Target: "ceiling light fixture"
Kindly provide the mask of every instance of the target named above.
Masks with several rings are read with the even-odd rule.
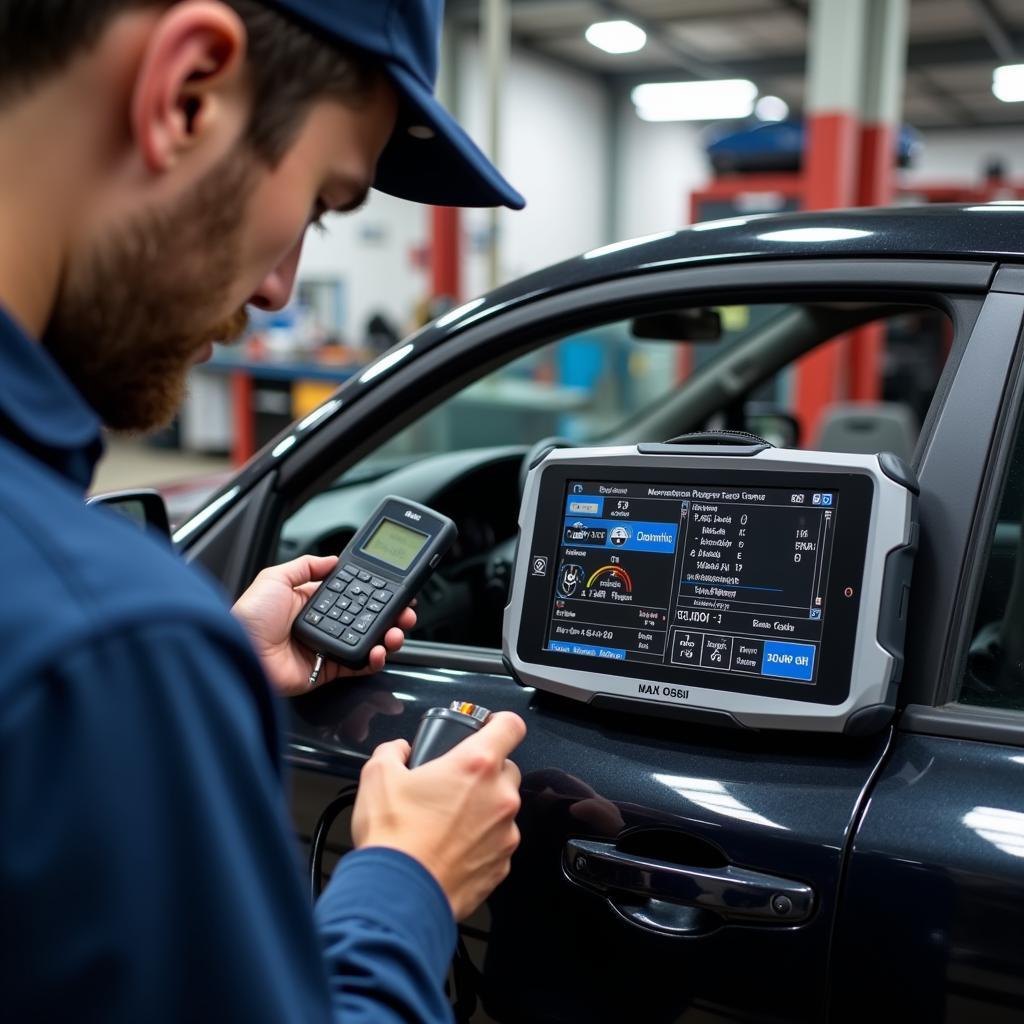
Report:
[[[631,95],[639,117],[647,121],[706,121],[749,117],[752,112],[758,89],[752,82],[741,79],[728,80],[652,83],[640,85],[634,88]]]
[[[637,52],[645,46],[647,37],[643,30],[631,22],[624,20],[613,20],[591,24],[585,33],[586,40],[595,47],[611,54],[619,54]]]
[[[1024,64],[998,66],[993,72],[992,91],[996,98],[1004,102],[1017,102],[1024,101]]]
[[[755,116],[763,122],[780,122],[785,120],[789,113],[789,106],[782,98],[772,95],[767,95],[759,98],[756,103],[754,110]]]

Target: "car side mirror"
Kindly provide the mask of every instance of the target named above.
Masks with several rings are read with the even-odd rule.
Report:
[[[87,504],[104,506],[112,509],[125,517],[142,529],[152,529],[170,541],[171,533],[168,511],[163,497],[155,490],[120,491],[89,498]]]

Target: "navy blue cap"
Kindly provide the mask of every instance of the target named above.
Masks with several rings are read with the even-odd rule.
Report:
[[[526,204],[522,196],[509,184],[434,95],[443,18],[443,0],[265,0],[328,38],[352,45],[378,57],[400,93],[401,105],[396,130],[381,156],[374,185],[381,191],[416,202],[447,206],[478,207],[505,206],[519,210]]]

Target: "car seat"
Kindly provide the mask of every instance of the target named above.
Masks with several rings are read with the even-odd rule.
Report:
[[[832,405],[823,415],[815,446],[817,450],[867,454],[889,451],[910,462],[916,445],[919,429],[915,416],[909,407],[900,403],[879,403],[849,403]]]

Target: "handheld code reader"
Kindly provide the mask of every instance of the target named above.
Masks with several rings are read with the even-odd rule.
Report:
[[[895,456],[781,450],[750,436],[729,447],[697,434],[693,442],[550,451],[528,474],[520,516],[520,540],[502,638],[505,661],[519,682],[605,708],[725,726],[866,734],[889,723],[902,666],[908,595],[917,540],[917,484],[910,469]]]
[[[324,657],[354,669],[366,667],[371,649],[380,643],[389,628],[422,587],[458,535],[453,521],[422,505],[398,496],[388,496],[340,554],[338,564],[329,578],[324,581],[293,625],[293,636],[319,656],[309,683],[314,686]]]

